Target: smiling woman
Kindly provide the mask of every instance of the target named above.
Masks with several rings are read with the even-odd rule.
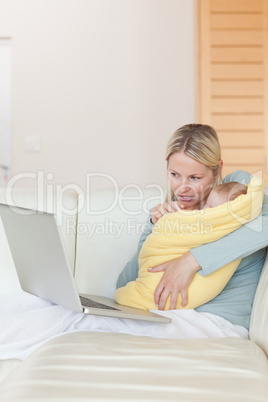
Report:
[[[177,210],[177,204],[181,208],[189,210],[196,209],[202,209],[212,188],[222,181],[221,175],[222,165],[220,144],[215,130],[210,126],[198,124],[189,124],[175,131],[168,143],[167,148],[166,157],[168,172],[168,180],[169,188],[166,200],[166,203],[157,205],[152,211],[152,216],[151,221],[154,225],[166,212],[173,212]],[[175,205],[172,201],[176,201]]]
[[[213,175],[213,171],[208,167],[196,161],[182,152],[176,152],[169,157],[168,162],[168,178],[171,190],[174,194],[173,199],[180,201],[183,206],[188,210],[197,209],[201,209],[211,190],[216,179]]]
[[[195,124],[190,124],[180,128],[174,132],[167,145],[166,158],[168,169],[168,176],[170,187],[169,196],[171,201],[174,197],[188,203],[184,206],[188,209],[199,209],[203,207],[202,201],[206,199],[212,187],[218,184],[222,181],[221,173],[222,167],[221,150],[217,134],[213,128],[207,125]],[[187,197],[193,197],[188,200]]]
[[[216,297],[196,308],[196,311],[208,313],[224,318],[233,324],[249,328],[251,309],[255,293],[264,262],[265,248],[268,244],[268,221],[267,210],[268,199],[265,195],[261,214],[255,221],[255,225],[260,224],[261,230],[254,230],[244,225],[219,239],[213,237],[210,243],[196,246],[178,258],[174,253],[173,260],[150,265],[150,276],[165,271],[154,291],[154,302],[160,311],[165,309],[167,300],[171,300],[167,308],[174,309],[179,297],[183,308],[188,305],[188,289],[191,284],[196,273],[204,277],[208,277],[224,266],[236,260],[242,259],[240,263],[224,289]],[[122,287],[138,278],[138,263],[142,247],[151,233],[155,231],[154,226],[164,215],[176,212],[179,208],[189,210],[199,210],[203,208],[212,189],[222,181],[221,173],[223,165],[218,137],[214,129],[208,125],[190,124],[177,129],[168,142],[166,154],[169,190],[165,202],[153,208],[149,217],[152,227],[141,235],[137,252],[129,262],[118,278],[117,287]],[[242,171],[237,171],[224,178],[223,182],[229,182],[233,181],[248,184],[251,178],[249,173]],[[164,249],[164,245],[158,242],[157,253]],[[178,248],[177,242],[173,247]],[[153,249],[150,244],[150,252]]]

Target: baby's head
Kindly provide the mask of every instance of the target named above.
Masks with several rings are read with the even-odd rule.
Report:
[[[229,201],[231,201],[238,197],[239,195],[248,193],[247,192],[247,187],[244,185],[238,182],[230,182],[226,183],[223,183],[214,188],[210,193],[204,208],[212,208],[225,203]]]

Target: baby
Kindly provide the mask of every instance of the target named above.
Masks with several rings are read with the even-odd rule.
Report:
[[[211,208],[216,207],[227,202],[231,201],[235,199],[239,196],[243,194],[247,194],[247,187],[244,185],[238,182],[228,182],[219,185],[212,190],[209,195],[207,199],[207,201],[203,208]]]
[[[157,308],[154,298],[155,290],[163,275],[162,271],[151,273],[149,268],[154,267],[181,257],[184,253],[193,248],[219,239],[240,227],[243,223],[241,219],[235,219],[238,212],[248,221],[255,216],[252,212],[253,203],[260,198],[251,185],[249,188],[237,182],[222,183],[211,191],[204,208],[208,209],[203,215],[201,211],[179,211],[168,214],[161,218],[153,228],[152,233],[148,235],[141,249],[139,256],[139,267],[138,278],[116,291],[115,298],[118,303],[128,306],[148,310]],[[237,260],[228,264],[211,274],[204,277],[196,273],[189,287],[189,294],[187,308],[192,309],[206,303],[214,298],[221,292],[228,282],[241,261]],[[228,207],[227,202],[232,201],[242,194],[244,195],[239,202],[233,204],[231,212]],[[180,294],[176,304],[176,309],[182,308]],[[170,302],[170,295],[164,308],[169,310]],[[257,214],[261,208],[261,202],[258,202],[258,209],[253,209]]]

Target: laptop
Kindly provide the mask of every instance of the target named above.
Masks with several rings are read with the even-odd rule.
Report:
[[[78,293],[69,261],[55,214],[28,209],[19,207],[15,207],[4,204],[0,204],[0,215],[18,276],[22,289],[27,292],[54,303],[68,308],[74,311],[89,314],[121,318],[168,323],[172,321],[167,317],[139,309],[123,306],[118,304],[112,299],[103,296],[79,294]]]

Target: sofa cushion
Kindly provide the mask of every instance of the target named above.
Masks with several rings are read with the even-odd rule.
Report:
[[[8,359],[4,360],[0,360],[0,382],[7,376],[9,372],[13,370],[17,365],[21,363],[21,360],[17,359]]]
[[[128,261],[134,254],[138,245],[138,240],[147,221],[150,209],[162,201],[165,193],[161,187],[157,186],[150,188],[144,189],[136,187],[129,187],[124,190],[97,190],[79,196],[78,207],[79,212],[77,230],[77,251],[75,277],[79,292],[82,293],[93,294],[110,297],[114,297],[116,287],[116,283],[118,276]]]
[[[0,385],[0,399],[6,402],[14,401],[67,401],[71,402],[95,400],[132,401],[162,400],[217,402],[230,401],[267,402],[268,398],[267,380],[268,376],[268,363],[265,354],[254,342],[240,338],[181,340],[143,337],[114,333],[98,333],[82,332],[62,335],[43,345],[16,368]]]
[[[249,335],[251,340],[255,341],[265,352],[268,357],[268,253],[263,269],[257,289],[253,305],[251,318]]]

